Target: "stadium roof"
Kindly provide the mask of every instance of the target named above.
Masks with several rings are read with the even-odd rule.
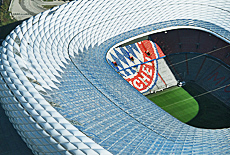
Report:
[[[188,27],[204,30],[219,36],[229,42],[230,36],[230,2],[224,0],[218,1],[210,1],[206,0],[198,1],[193,0],[173,1],[159,0],[155,1],[149,0],[144,1],[138,0],[115,0],[95,1],[84,0],[70,2],[39,14],[25,21],[9,34],[3,43],[1,53],[0,102],[17,131],[28,146],[36,154],[152,154],[156,153],[195,154],[229,154],[230,129],[201,129],[190,126],[179,121],[161,109],[143,96],[116,73],[106,61],[105,56],[108,50],[114,46],[144,35],[177,28]]]

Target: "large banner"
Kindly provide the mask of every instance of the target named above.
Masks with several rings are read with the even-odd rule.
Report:
[[[107,58],[111,63],[113,66],[123,77],[126,80],[135,88],[142,93],[144,93],[148,91],[154,87],[158,78],[158,62],[157,60],[164,57],[165,56],[164,54],[157,44],[152,42],[153,41],[145,40],[140,42],[123,47],[114,48],[107,56]]]

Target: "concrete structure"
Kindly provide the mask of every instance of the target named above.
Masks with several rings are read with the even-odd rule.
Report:
[[[9,5],[9,10],[11,13],[12,17],[16,19],[17,20],[22,20],[32,17],[30,16],[35,16],[37,14],[41,12],[43,12],[48,9],[42,6],[49,6],[49,5],[53,6],[57,5],[55,6],[61,5],[65,3],[64,1],[48,1],[48,2],[41,0],[11,0],[10,7]]]

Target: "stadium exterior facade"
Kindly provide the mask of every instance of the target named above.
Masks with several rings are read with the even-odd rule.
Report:
[[[108,50],[114,46],[148,34],[184,27],[199,29],[210,32],[229,42],[230,36],[230,2],[222,0],[218,1],[196,0],[168,1],[115,0],[97,1],[83,0],[71,2],[36,15],[25,21],[9,34],[3,43],[1,50],[0,88],[1,104],[15,128],[34,154],[230,154],[229,143],[230,145],[230,128],[216,130],[195,128],[179,121],[161,109],[143,96],[116,73],[106,61],[105,57]]]

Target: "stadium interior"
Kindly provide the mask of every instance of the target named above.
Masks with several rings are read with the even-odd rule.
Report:
[[[230,72],[229,63],[230,56],[229,49],[230,49],[229,44],[216,36],[204,31],[193,29],[175,29],[146,36],[124,44],[109,51],[107,55],[108,63],[112,64],[112,67],[125,79],[140,92],[162,108],[183,122],[195,127],[211,129],[218,129],[230,127],[230,110],[229,95],[227,90],[229,81],[229,76]],[[149,55],[149,59],[147,60],[141,57],[144,55],[134,51],[150,51],[151,55],[153,55],[152,48],[149,47],[148,40],[151,40],[158,44],[151,43],[153,47],[159,45],[166,55],[158,59]],[[183,89],[188,92],[191,96],[186,95],[183,97],[183,92],[177,92],[179,97],[175,100],[175,94],[170,96],[170,94],[175,93],[170,87],[177,86],[180,81],[184,82]],[[154,66],[153,61],[160,64],[155,64],[157,72],[158,78],[154,77],[155,75],[149,72],[151,69],[143,73],[143,68],[147,68],[146,65],[150,64],[150,68]],[[170,89],[169,93],[164,92],[163,98],[167,96],[167,100],[160,99],[160,103],[158,104],[157,98],[160,96],[158,92],[166,89]],[[161,58],[165,58],[167,65],[159,63]],[[146,85],[145,92],[143,92],[143,87],[140,89],[139,85]],[[196,102],[191,103],[190,98],[194,98]],[[187,116],[183,113],[187,113],[191,116]],[[170,75],[171,70],[174,76]],[[170,70],[166,69],[170,66]],[[112,63],[115,62],[116,66]],[[194,110],[193,114],[190,113]],[[153,81],[155,78],[155,84]],[[160,104],[162,101],[163,105]]]
[[[214,35],[204,31],[191,29],[181,29],[158,33],[151,36],[151,39],[159,45],[167,56],[166,58],[167,62],[171,69],[174,74],[179,81],[186,81],[185,89],[193,96],[195,96],[196,100],[199,100],[199,112],[197,116],[187,124],[193,125],[197,127],[210,128],[224,128],[230,126],[230,120],[228,119],[230,115],[230,98],[228,93],[230,69],[229,67],[230,63],[230,48],[229,44],[220,38]]]
[[[230,154],[229,114],[230,108],[229,95],[230,91],[229,48],[230,33],[229,24],[229,3],[223,0],[217,2],[188,0],[181,1],[121,0],[91,1],[83,0],[81,1],[73,1],[53,8],[24,21],[11,32],[2,43],[0,58],[0,102],[5,114],[0,119],[6,121],[8,116],[10,121],[7,126],[12,129],[12,135],[4,135],[5,128],[1,128],[0,140],[7,141],[3,146],[0,142],[0,149],[3,154],[17,153],[26,154],[44,154],[92,155],[133,154],[138,155],[151,154]],[[5,147],[13,138],[20,148],[14,145]],[[16,130],[22,139],[14,136]]]

